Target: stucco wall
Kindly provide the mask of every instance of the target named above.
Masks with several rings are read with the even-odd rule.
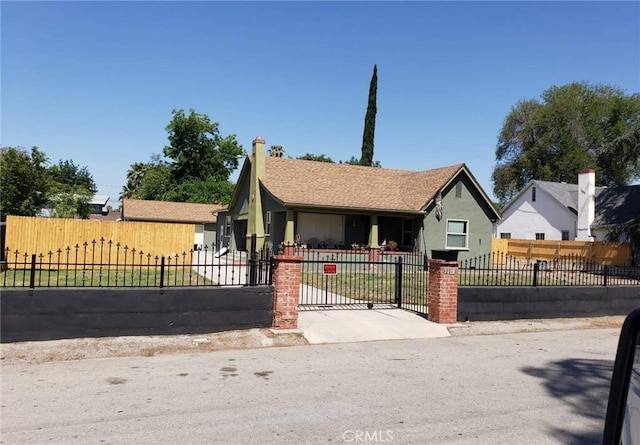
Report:
[[[511,238],[518,239],[535,239],[535,233],[545,233],[545,240],[562,240],[562,230],[569,230],[569,240],[574,240],[576,235],[576,226],[577,216],[561,205],[539,187],[536,192],[536,201],[532,202],[532,194],[530,186],[505,212],[501,221],[497,226],[496,237],[500,237],[500,233],[511,233]]]

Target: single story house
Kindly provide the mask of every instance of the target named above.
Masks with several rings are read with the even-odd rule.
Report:
[[[496,227],[496,236],[502,238],[559,240],[605,241],[612,226],[624,223],[640,216],[640,185],[607,188],[595,186],[595,169],[583,169],[578,176],[578,184],[572,184],[533,180],[518,193],[502,210],[502,219]]]
[[[216,244],[217,212],[227,207],[215,204],[207,204],[128,199],[123,199],[122,206],[122,219],[126,221],[138,221],[195,224],[194,249],[202,249],[205,245],[210,248]]]
[[[423,252],[430,256],[432,250],[457,250],[461,259],[491,252],[492,226],[501,217],[466,165],[461,164],[424,171],[411,171],[283,158],[265,155],[265,140],[257,137],[253,142],[252,154],[245,159],[228,211],[219,212],[218,229],[222,243],[231,249],[244,250],[250,248],[248,241],[254,233],[257,238],[257,249],[266,246],[275,250],[281,244],[295,244],[311,248],[350,249],[353,244],[376,248],[395,240],[399,250]]]

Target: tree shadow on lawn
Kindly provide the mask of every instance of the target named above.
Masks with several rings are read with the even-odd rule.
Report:
[[[569,444],[601,444],[613,366],[613,361],[608,360],[567,359],[553,362],[544,368],[526,367],[522,369],[524,373],[544,380],[544,384],[548,392],[554,397],[570,405],[574,414],[581,417],[596,420],[601,426],[588,431],[577,432],[559,428],[554,428],[551,433],[560,443]]]

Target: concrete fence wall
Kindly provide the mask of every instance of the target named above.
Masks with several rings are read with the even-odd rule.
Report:
[[[96,289],[89,288],[17,290],[3,289],[1,296],[0,334],[2,342],[29,341],[67,338],[133,335],[156,335],[206,333],[240,329],[272,327],[273,318],[273,289],[270,285],[269,286],[216,288],[172,288],[168,289],[124,288]]]
[[[459,287],[457,302],[458,321],[484,321],[526,319],[590,317],[614,315],[626,315],[634,309],[640,307],[640,287],[549,287]]]

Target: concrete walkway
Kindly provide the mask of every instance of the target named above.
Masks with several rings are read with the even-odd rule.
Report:
[[[304,284],[300,286],[300,303],[308,306],[300,308],[298,327],[305,339],[312,344],[356,342],[365,341],[410,339],[447,337],[451,335],[445,326],[433,323],[420,316],[406,310],[380,307],[369,310],[364,302]],[[222,284],[245,285],[247,280],[246,256],[236,253],[228,254],[216,259],[211,251],[201,254],[193,269],[199,274]],[[364,308],[343,310],[339,309],[320,310],[325,303],[336,305],[360,304]]]
[[[299,311],[298,326],[309,343],[314,344],[408,339],[449,337],[450,334],[446,326],[433,323],[416,314],[400,309],[374,309],[370,310],[336,310],[314,311]]]

